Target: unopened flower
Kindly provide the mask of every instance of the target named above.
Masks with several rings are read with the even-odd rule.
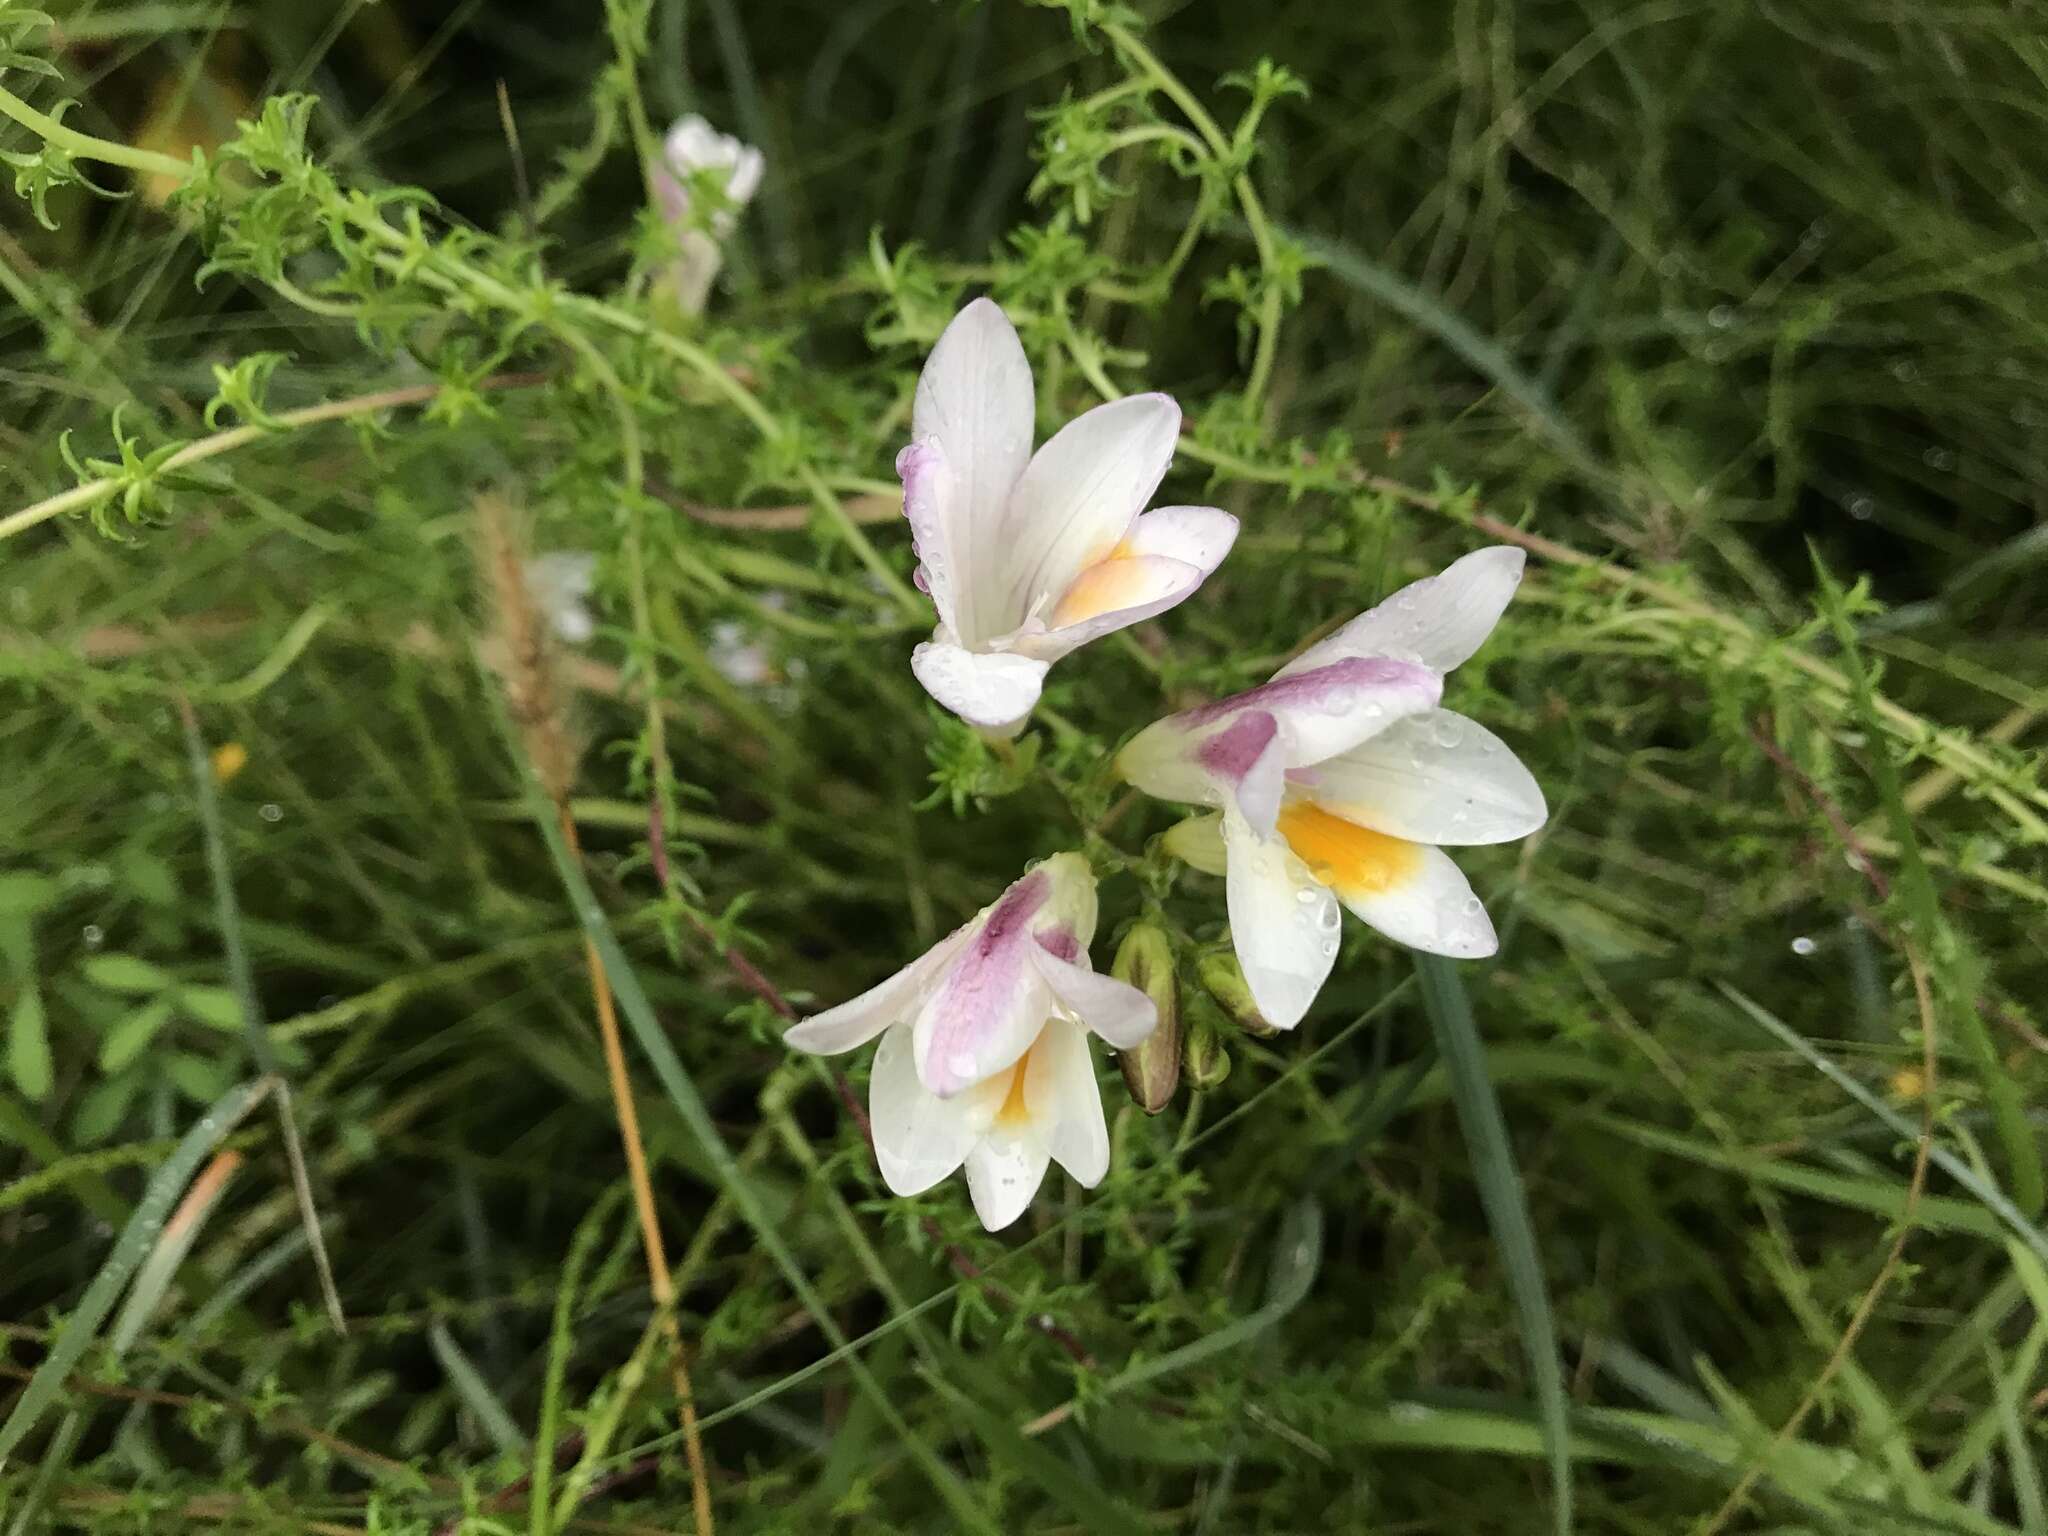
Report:
[[[1052,1160],[1089,1188],[1105,1174],[1110,1146],[1086,1034],[1091,1030],[1117,1049],[1133,1049],[1155,1028],[1155,1009],[1143,992],[1091,970],[1088,955],[1097,913],[1094,878],[1083,856],[1068,852],[1033,867],[995,902],[912,964],[861,996],[794,1026],[784,1037],[793,1048],[836,1055],[881,1036],[871,1077],[870,1116],[878,1163],[888,1188],[900,1195],[920,1194],[965,1165],[975,1210],[990,1231],[1009,1225],[1029,1204]]]
[[[1183,1038],[1175,960],[1165,932],[1154,922],[1144,921],[1134,925],[1119,947],[1112,964],[1112,976],[1144,992],[1154,1004],[1158,1022],[1152,1033],[1133,1050],[1119,1052],[1119,1066],[1132,1099],[1148,1114],[1159,1114],[1172,1099],[1181,1078]]]
[[[1164,394],[1134,395],[1099,406],[1072,421],[1033,453],[1034,397],[1031,371],[1015,330],[997,305],[985,298],[970,303],[950,323],[927,360],[914,397],[913,440],[896,461],[918,558],[918,585],[931,597],[939,620],[932,639],[914,652],[912,669],[933,698],[968,722],[993,732],[1012,731],[1031,713],[1050,665],[1086,642],[1165,611],[1192,594],[1226,555],[1238,532],[1235,518],[1208,506],[1144,509],[1171,462],[1181,422],[1178,405]]]
[[[757,192],[766,169],[762,152],[712,128],[704,119],[693,114],[678,120],[663,137],[663,162],[650,176],[663,222],[674,232],[679,252],[666,277],[677,302],[686,313],[700,314],[721,262],[721,245],[732,233],[738,214]],[[710,173],[715,186],[722,177],[722,206],[693,212],[693,184],[702,173]]]
[[[1260,1015],[1283,1030],[1299,1023],[1328,975],[1338,950],[1339,903],[1383,934],[1419,950],[1465,959],[1494,953],[1498,943],[1485,909],[1443,848],[1520,839],[1543,825],[1548,809],[1535,779],[1498,738],[1468,718],[1438,707],[1445,675],[1473,654],[1490,633],[1520,580],[1525,556],[1499,545],[1467,555],[1437,576],[1412,584],[1296,658],[1260,688],[1156,722],[1124,748],[1118,766],[1133,785],[1162,798],[1215,805],[1221,812],[1175,828],[1167,846],[1189,863],[1225,877],[1233,945]]]

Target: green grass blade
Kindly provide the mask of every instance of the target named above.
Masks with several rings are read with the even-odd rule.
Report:
[[[1424,1002],[1446,1070],[1488,1222],[1501,1251],[1536,1394],[1552,1483],[1553,1529],[1562,1536],[1573,1528],[1573,1502],[1567,1405],[1556,1331],[1520,1173],[1486,1065],[1484,1050],[1456,962],[1418,953],[1415,962]]]
[[[1733,987],[1721,983],[1720,989],[1742,1012],[1822,1072],[1905,1141],[1917,1141],[1920,1128],[1875,1095],[1815,1047],[1812,1042]],[[2048,1238],[2016,1204],[1968,1162],[1938,1144],[1931,1149],[1930,1160],[1970,1192],[2036,1254],[2048,1260]]]
[[[1044,1446],[1025,1437],[1013,1425],[954,1386],[928,1371],[922,1371],[928,1383],[945,1399],[953,1411],[970,1424],[992,1454],[1032,1481],[1051,1499],[1072,1513],[1093,1536],[1145,1536],[1150,1527],[1134,1512],[1110,1496],[1094,1479]]]
[[[454,1390],[501,1453],[512,1456],[524,1456],[527,1449],[526,1439],[509,1411],[447,1329],[443,1321],[436,1319],[429,1328],[430,1346]]]
[[[1323,1224],[1320,1208],[1313,1200],[1304,1199],[1288,1209],[1275,1241],[1275,1256],[1266,1300],[1257,1310],[1189,1344],[1126,1371],[1105,1385],[1104,1396],[1133,1389],[1239,1346],[1278,1323],[1304,1300],[1320,1268]]]
[[[183,1137],[169,1159],[159,1168],[102,1266],[0,1429],[0,1466],[17,1447],[56,1398],[131,1277],[155,1247],[171,1211],[202,1163],[269,1091],[269,1079],[257,1079],[239,1084],[221,1096]]]
[[[233,989],[240,1004],[251,1053],[259,1070],[274,1080],[279,1122],[294,1192],[330,1321],[336,1332],[346,1334],[346,1321],[313,1200],[290,1094],[260,1004],[234,889],[215,775],[194,711],[182,698],[179,705],[215,901],[216,914]]]
[[[699,1091],[669,1042],[628,959],[576,860],[570,856],[536,783],[528,792],[533,818],[583,928],[598,951],[620,1009],[676,1113],[697,1143],[718,1181],[831,1347],[843,1349],[848,1340],[788,1245],[781,1230],[713,1122]],[[997,1529],[958,1477],[907,1424],[882,1385],[859,1358],[848,1353],[844,1364],[854,1383],[903,1442],[958,1520],[967,1528],[997,1536]]]

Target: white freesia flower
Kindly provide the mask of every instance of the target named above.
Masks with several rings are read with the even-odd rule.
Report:
[[[1088,641],[1163,612],[1192,594],[1229,551],[1237,532],[1237,520],[1214,507],[1145,508],[1171,462],[1181,421],[1177,404],[1164,394],[1134,395],[1096,407],[1069,423],[1033,453],[1034,395],[1031,371],[1015,330],[998,306],[984,297],[967,305],[950,323],[927,360],[914,397],[913,439],[896,460],[920,565],[917,584],[931,597],[939,620],[932,639],[914,652],[913,671],[933,698],[968,722],[993,732],[1014,731],[1033,710],[1049,665]]]
[[[663,163],[651,177],[662,219],[675,233],[680,255],[669,269],[668,282],[679,305],[689,314],[701,312],[721,262],[720,244],[731,235],[738,213],[758,190],[766,168],[762,152],[714,129],[702,118],[691,114],[677,121],[663,138]],[[723,173],[726,205],[693,219],[691,182],[698,172]]]
[[[889,1189],[900,1195],[920,1194],[964,1165],[977,1215],[991,1232],[1008,1225],[1028,1206],[1052,1160],[1090,1188],[1106,1173],[1110,1145],[1086,1034],[1090,1029],[1118,1049],[1132,1049],[1156,1027],[1156,1008],[1142,991],[1091,970],[1087,951],[1096,923],[1095,880],[1083,856],[1067,852],[1033,867],[993,904],[913,963],[865,994],[792,1027],[784,1040],[798,1049],[820,1054],[843,1053],[881,1035],[871,1078],[870,1115],[878,1163]]]
[[[1492,955],[1498,944],[1485,909],[1443,847],[1499,843],[1527,836],[1548,817],[1542,790],[1512,752],[1485,727],[1439,706],[1444,675],[1465,661],[1489,635],[1521,579],[1525,556],[1499,545],[1465,556],[1438,575],[1412,584],[1297,657],[1260,688],[1156,722],[1123,748],[1118,766],[1130,783],[1161,798],[1218,805],[1221,813],[1186,822],[1169,834],[1169,849],[1196,866],[1226,877],[1230,925],[1239,961],[1260,1011],[1273,1025],[1289,1029],[1301,1020],[1331,970],[1338,949],[1339,903],[1391,939],[1427,952],[1462,958]]]
[[[581,645],[591,640],[597,625],[587,603],[594,588],[596,555],[581,551],[558,551],[539,555],[525,563],[527,586],[558,638],[572,645]]]

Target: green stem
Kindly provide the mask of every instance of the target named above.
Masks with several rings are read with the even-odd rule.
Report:
[[[75,158],[116,165],[149,174],[170,175],[184,180],[191,174],[192,164],[177,158],[99,138],[67,127],[56,119],[34,109],[16,95],[0,86],[0,115],[16,121]]]
[[[1248,174],[1239,174],[1232,182],[1266,280],[1258,317],[1258,335],[1251,372],[1246,385],[1246,400],[1255,410],[1268,385],[1276,356],[1280,311],[1280,293],[1272,280],[1275,264],[1273,230]],[[1115,47],[1135,66],[1154,81],[1162,92],[1179,108],[1219,160],[1228,155],[1232,147],[1228,138],[1193,93],[1132,33],[1117,23],[1106,23],[1102,30]]]
[[[193,441],[164,461],[157,473],[169,473],[293,429],[428,401],[441,394],[444,386],[439,383],[400,387],[278,414],[269,425],[244,425]],[[0,519],[0,542],[62,514],[88,509],[113,497],[127,482],[123,477],[104,477],[79,485]],[[483,389],[538,381],[534,375],[508,375],[484,381]]]

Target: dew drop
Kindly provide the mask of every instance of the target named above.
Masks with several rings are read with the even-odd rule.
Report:
[[[98,924],[87,923],[81,930],[82,943],[89,949],[98,949],[104,942],[105,936],[104,931]]]
[[[1803,957],[1813,954],[1817,947],[1815,940],[1808,936],[1800,935],[1791,939],[1790,948],[1794,954]]]
[[[1860,521],[1868,521],[1873,517],[1876,509],[1874,500],[1866,495],[1859,495],[1851,500],[1847,509],[1851,517]]]
[[[262,820],[269,823],[277,823],[283,819],[284,811],[280,804],[273,802],[262,804],[258,813]]]
[[[1320,947],[1320,952],[1325,959],[1334,958],[1338,951],[1339,945],[1335,939],[1325,938]]]
[[[1736,317],[1733,307],[1725,304],[1719,304],[1712,307],[1708,314],[1708,323],[1716,329],[1726,329],[1733,325]]]
[[[1475,896],[1465,898],[1463,905],[1463,912],[1466,917],[1477,916],[1483,909],[1483,903]]]
[[[1952,470],[1956,466],[1957,456],[1953,451],[1941,448],[1929,448],[1923,455],[1923,461],[1929,467],[1938,471]]]
[[[1438,745],[1445,748],[1452,748],[1458,745],[1463,738],[1464,732],[1463,724],[1457,717],[1446,712],[1438,713],[1433,723],[1432,735]]]
[[[1296,901],[1304,906],[1311,904],[1316,900],[1315,892],[1305,887],[1296,891]]]

